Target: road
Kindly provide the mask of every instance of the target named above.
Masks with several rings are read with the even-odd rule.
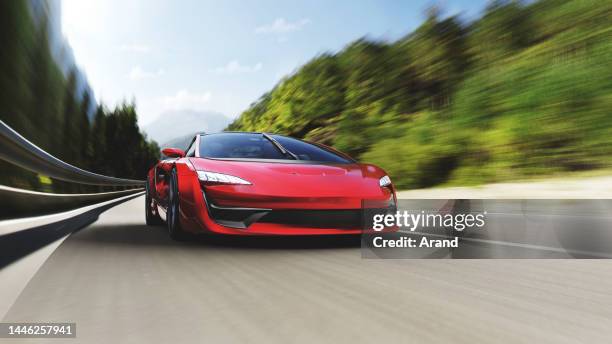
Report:
[[[105,211],[95,223],[68,237],[45,262],[24,289],[4,318],[3,322],[77,322],[77,340],[66,338],[65,343],[379,343],[609,343],[612,337],[612,262],[607,260],[400,260],[362,259],[358,243],[350,239],[325,240],[313,239],[252,240],[178,243],[170,240],[160,227],[144,226],[143,196]],[[40,342],[44,341],[18,339],[15,343]]]
[[[466,187],[444,187],[399,191],[397,197],[411,199],[612,199],[612,176],[608,175],[580,177],[549,178],[537,180],[497,183]]]

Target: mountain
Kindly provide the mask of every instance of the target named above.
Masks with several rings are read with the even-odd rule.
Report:
[[[181,149],[186,150],[188,145],[191,141],[193,138],[199,131],[197,131],[192,133],[172,139],[168,141],[160,143],[160,148],[177,148]]]
[[[150,138],[161,144],[167,143],[176,139],[184,138],[186,136],[191,136],[198,132],[204,132],[209,133],[222,131],[230,122],[230,119],[221,113],[209,111],[181,110],[175,110],[162,113],[155,121],[147,125],[143,128]]]

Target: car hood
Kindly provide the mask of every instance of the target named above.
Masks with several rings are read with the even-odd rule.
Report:
[[[272,200],[276,200],[287,203],[292,201],[313,203],[320,202],[336,204],[340,207],[346,206],[347,202],[353,204],[364,199],[377,199],[389,197],[389,191],[379,187],[379,179],[386,174],[382,169],[370,164],[334,164],[269,162],[222,160],[198,158],[190,158],[191,162],[196,169],[233,175],[249,181],[253,185],[230,185],[206,186],[207,192],[220,203],[232,204],[237,205],[231,200],[256,200],[266,203]],[[240,202],[241,206],[245,206],[244,202]]]

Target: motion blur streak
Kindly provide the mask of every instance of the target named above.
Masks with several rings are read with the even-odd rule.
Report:
[[[83,169],[100,174],[122,178],[143,179],[147,168],[156,161],[160,150],[154,142],[148,142],[138,128],[136,111],[133,104],[125,102],[111,110],[97,103],[83,72],[77,66],[70,47],[63,37],[60,18],[61,10],[61,1],[30,0],[0,2],[0,100],[0,119],[24,137],[47,152],[63,161]],[[84,193],[110,190],[94,187],[60,182],[0,161],[0,176],[3,185],[26,189],[58,193],[73,192]]]
[[[53,240],[63,240],[27,284],[14,302],[1,294],[2,304],[11,305],[2,322],[67,321],[77,323],[77,341],[94,343],[134,342],[185,343],[208,342],[348,343],[373,342],[490,343],[609,343],[612,336],[612,267],[608,260],[399,260],[362,259],[359,238],[234,238],[178,243],[170,240],[163,227],[145,227],[142,196],[102,213],[98,221],[68,236],[67,228],[43,225],[6,237],[16,259]],[[414,31],[393,42],[362,37],[339,51],[321,53],[274,86],[234,120],[227,129],[277,133],[324,143],[386,170],[399,190],[445,185],[456,186],[581,173],[609,175],[612,159],[612,1],[548,0],[524,1],[493,1],[479,17],[446,16],[442,8],[432,7]],[[134,102],[123,102],[109,109],[96,99],[62,35],[59,2],[41,0],[5,1],[0,2],[0,119],[43,150],[72,165],[103,175],[140,180],[159,157],[159,147],[141,131]],[[70,184],[26,171],[0,160],[0,181],[4,186],[56,193],[89,193],[113,190]],[[503,242],[506,229],[523,229],[512,221],[539,223],[541,216],[505,216],[493,240],[470,241],[473,246]],[[251,35],[254,49],[242,48],[250,56],[268,53],[257,44],[264,35]],[[165,48],[164,61],[180,52],[192,53],[179,43]],[[190,28],[181,18],[165,18],[157,25],[164,30],[173,23]],[[609,225],[579,227],[582,236],[592,227],[609,239]],[[202,46],[200,31],[194,31],[182,36]],[[179,79],[158,84],[178,87],[190,81]],[[183,60],[175,60],[167,67],[168,75]],[[26,259],[10,260],[3,272]],[[224,24],[237,25],[242,21],[230,16]],[[202,56],[201,61],[213,61],[220,56]],[[603,208],[610,209],[610,202],[595,202]],[[518,250],[525,247],[509,246],[499,249]],[[318,25],[315,17],[306,27]],[[252,18],[263,23],[271,18]],[[20,339],[16,343],[39,342]],[[260,65],[258,73],[268,72]]]
[[[338,53],[320,55],[280,82],[228,127],[232,130],[268,131],[319,141],[386,169],[398,189],[431,187],[438,184],[466,185],[610,168],[612,154],[612,39],[612,1],[583,1],[541,0],[537,1],[493,1],[479,18],[467,23],[461,16],[442,17],[443,8],[431,8],[426,19],[415,31],[394,42],[380,41],[365,38],[351,43]]]
[[[344,239],[279,239],[181,243],[172,242],[162,228],[146,227],[142,210],[143,198],[139,197],[114,208],[101,215],[98,222],[66,239],[35,275],[2,321],[46,321],[60,319],[77,322],[78,342],[99,343],[124,342],[132,339],[152,343],[188,343],[201,342],[222,343],[266,342],[285,343],[396,343],[407,342],[454,343],[495,342],[567,343],[574,342],[606,343],[612,335],[612,271],[608,260],[404,260],[386,261],[361,259],[358,244]],[[16,343],[31,342],[20,338]]]

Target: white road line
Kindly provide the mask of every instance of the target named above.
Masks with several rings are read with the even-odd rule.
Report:
[[[64,212],[26,218],[13,219],[0,221],[0,235],[5,235],[41,225],[59,221],[75,216],[104,205],[138,195],[144,194],[144,192],[139,192],[107,201],[106,201]]]
[[[55,241],[0,269],[0,286],[0,320],[2,320],[32,278],[50,256],[63,242],[70,235],[67,235]],[[0,221],[0,234],[6,234],[58,221],[75,216],[104,205],[131,197],[140,194],[137,193],[61,213],[20,219]]]
[[[0,281],[4,281],[0,285],[0,319],[1,321],[32,278],[42,265],[55,250],[69,235],[63,237],[24,257],[8,265],[0,270]]]
[[[516,247],[537,250],[541,250],[554,252],[575,254],[599,257],[604,258],[612,258],[612,254],[597,252],[586,251],[552,247],[538,245],[526,244],[511,242],[492,240],[472,238],[464,238],[459,239],[462,241],[468,241],[489,244],[512,247]],[[415,234],[426,236],[430,236],[444,238],[450,238],[446,235],[420,232],[414,231],[415,232],[405,231],[399,231],[400,233]]]
[[[106,192],[95,193],[77,194],[65,194],[51,193],[41,192],[29,190],[10,187],[4,185],[0,185],[0,191],[5,191],[9,192],[27,194],[43,196],[48,197],[80,197],[87,196],[106,195],[119,194],[124,193],[131,190],[125,190]],[[142,188],[136,188],[132,190],[140,189],[145,190]]]

